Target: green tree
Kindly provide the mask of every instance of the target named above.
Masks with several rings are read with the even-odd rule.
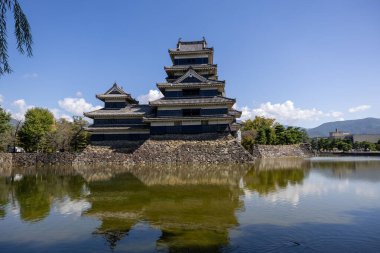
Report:
[[[370,142],[365,141],[361,143],[362,148],[366,151],[374,151],[376,150],[376,146],[375,144]]]
[[[83,129],[88,123],[81,117],[74,117],[72,122],[62,118],[56,121],[53,130],[47,134],[47,139],[49,142],[47,146],[47,151],[59,151],[63,152],[68,151],[80,151],[84,149],[88,145],[90,136],[88,132]]]
[[[6,73],[11,73],[12,71],[10,66],[8,62],[8,58],[7,29],[7,14],[9,11],[13,12],[14,26],[14,31],[16,39],[18,51],[22,54],[26,53],[28,57],[32,56],[32,40],[31,29],[28,21],[18,1],[16,0],[0,0],[0,76]]]
[[[269,128],[273,127],[275,120],[275,119],[256,116],[254,120],[249,119],[243,123],[243,130],[254,130],[258,131],[261,129],[265,128]]]
[[[62,118],[57,121],[56,121],[55,125],[54,130],[49,133],[50,146],[53,152],[54,151],[66,151],[70,150],[70,142],[74,135],[74,128],[73,123],[72,123],[67,120]]]
[[[284,126],[278,123],[276,123],[274,127],[275,132],[276,136],[276,144],[281,145],[286,144],[286,140],[285,133],[286,130]]]
[[[246,149],[250,152],[252,152],[254,144],[255,144],[255,140],[257,135],[257,132],[254,130],[247,130],[242,132],[242,138],[241,143],[245,149]]]
[[[314,138],[310,140],[312,141],[311,142],[310,145],[311,143],[311,147],[314,151],[315,150],[319,151],[320,149],[318,145],[318,139]]]
[[[82,151],[89,143],[90,138],[90,134],[86,131],[84,130],[84,126],[88,125],[88,122],[86,121],[81,117],[74,117],[74,123],[73,121],[74,127],[74,134],[71,140],[71,150],[74,151]]]
[[[319,150],[321,150],[325,151],[329,149],[329,140],[326,138],[321,138],[319,139],[318,140],[318,146]]]
[[[339,141],[338,143],[337,141],[336,148],[338,149],[346,152],[351,150],[352,149],[352,145],[344,141]]]
[[[10,130],[11,126],[10,124],[11,116],[11,115],[4,110],[4,109],[0,107],[0,135],[3,134],[9,130]]]
[[[286,128],[282,125],[278,123],[275,123],[275,119],[260,117],[256,116],[254,120],[248,120],[243,123],[243,133],[249,131],[253,131],[257,133],[256,137],[253,139],[251,134],[242,134],[242,144],[250,151],[254,144],[278,145],[295,144],[309,142],[309,138],[305,130],[297,127],[288,127]]]
[[[264,128],[261,128],[258,132],[255,142],[258,144],[264,145],[267,144],[266,132]]]
[[[282,144],[296,144],[306,142],[308,141],[308,137],[306,131],[300,128],[296,127],[289,127],[285,130],[284,135],[285,143]]]
[[[34,108],[28,110],[25,115],[25,121],[19,132],[19,138],[22,145],[26,151],[44,151],[45,147],[46,138],[47,134],[51,132],[53,128],[54,123],[54,119],[53,115],[49,110],[41,108]]]
[[[275,145],[276,143],[276,135],[275,130],[271,127],[268,127],[264,128],[266,140],[266,144],[269,145]]]
[[[0,140],[1,142],[0,147],[0,151],[4,151],[6,145],[7,145],[9,137],[11,130],[11,125],[10,123],[11,117],[12,116],[0,107]]]

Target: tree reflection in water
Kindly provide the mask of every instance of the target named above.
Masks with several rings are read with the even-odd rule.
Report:
[[[28,222],[37,222],[42,220],[49,215],[53,200],[62,199],[67,196],[71,198],[80,198],[84,181],[82,177],[78,175],[75,176],[71,175],[57,175],[44,172],[44,174],[36,174],[32,175],[24,174],[14,174],[10,176],[0,178],[0,217],[5,215],[5,207],[9,202],[13,205],[18,204],[21,220]]]
[[[289,185],[302,184],[303,180],[307,175],[310,168],[310,161],[304,159],[294,158],[282,158],[278,159],[264,159],[257,161],[255,165],[255,169],[248,172],[244,177],[245,187],[249,190],[257,192],[260,195],[265,195],[279,190],[285,188]]]

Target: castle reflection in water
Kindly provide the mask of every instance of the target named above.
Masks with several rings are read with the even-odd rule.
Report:
[[[367,170],[377,166],[379,161],[362,161],[341,165],[325,160],[282,159],[284,160],[264,160],[252,165],[209,166],[193,165],[171,166],[144,166],[128,168],[101,168],[91,167],[29,168],[2,169],[0,177],[0,219],[7,217],[7,209],[18,209],[20,221],[31,223],[39,223],[49,216],[52,207],[58,203],[72,204],[66,209],[73,211],[79,209],[79,216],[94,218],[100,221],[100,225],[93,231],[93,236],[102,236],[111,249],[116,248],[120,240],[129,236],[131,229],[142,220],[162,233],[156,243],[157,249],[168,249],[173,252],[184,250],[197,252],[206,251],[217,251],[222,247],[227,247],[229,240],[229,230],[238,226],[236,212],[245,208],[241,199],[244,194],[243,187],[263,196],[280,190],[290,185],[302,184],[311,167],[331,177],[364,178],[368,175],[370,179],[380,181],[380,173],[377,178],[373,173],[367,174]],[[327,167],[333,170],[322,170]]]

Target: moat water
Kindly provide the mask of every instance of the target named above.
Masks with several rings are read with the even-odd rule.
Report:
[[[0,172],[0,252],[187,252],[380,252],[380,158],[353,157],[335,158],[321,158],[307,159],[278,159],[264,160],[249,166],[189,166],[118,168],[37,168],[5,170]]]

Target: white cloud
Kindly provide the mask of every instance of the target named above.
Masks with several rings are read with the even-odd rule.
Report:
[[[367,110],[371,108],[371,106],[369,105],[360,105],[360,106],[349,108],[349,110],[347,110],[351,113],[354,113]]]
[[[36,73],[27,73],[22,76],[24,79],[30,79],[28,80],[32,79],[35,79],[39,77],[40,76]]]
[[[32,105],[27,105],[26,101],[23,99],[18,99],[20,100],[15,100],[12,104],[15,108],[16,106],[17,111],[13,112],[12,110],[12,117],[18,120],[24,120],[26,111],[29,109],[36,107]]]
[[[327,113],[326,116],[330,116],[335,118],[339,118],[343,116],[343,113],[342,112],[334,111],[333,112]]]
[[[76,93],[77,98],[78,97],[82,97],[82,92],[78,91]]]
[[[86,102],[87,101],[83,98],[64,98],[63,100],[59,100],[58,103],[60,107],[66,111],[71,113],[77,116],[79,116],[83,115],[83,112],[87,112],[97,110],[103,107],[99,106],[95,106],[90,103]]]
[[[255,116],[262,116],[276,119],[280,121],[283,121],[287,123],[292,123],[301,120],[317,120],[324,115],[323,112],[314,108],[312,109],[303,109],[295,107],[292,101],[288,100],[283,103],[271,104],[273,103],[269,102],[262,104],[257,108],[251,110],[247,107],[242,107],[242,119],[246,118],[252,118]]]
[[[147,104],[151,101],[157,100],[158,99],[162,97],[163,97],[163,95],[160,91],[156,90],[149,90],[149,93],[147,94],[142,95],[137,98],[139,100],[140,104]]]
[[[300,121],[317,121],[321,119],[326,117],[333,118],[339,120],[343,120],[343,113],[338,111],[332,111],[328,113],[324,113],[324,112],[315,108],[307,109],[296,107],[293,101],[288,100],[283,103],[278,103],[272,104],[271,102],[263,103],[258,107],[252,109],[246,106],[239,108],[238,106],[237,108],[242,111],[242,115],[241,120],[245,120],[254,118],[256,116],[261,116],[270,118],[274,118],[278,121],[282,123],[288,124],[292,124],[296,123]]]
[[[66,113],[61,110],[62,109],[54,108],[49,109],[49,110],[57,120],[62,118],[69,121],[73,121],[72,114],[80,116],[86,111],[90,111],[100,109],[102,106],[94,106],[87,102],[82,98],[65,98],[59,101],[58,103],[61,108],[70,113]],[[13,102],[12,105],[15,109],[10,111],[12,115],[12,117],[18,120],[24,120],[26,111],[36,106],[32,105],[28,105],[24,99],[18,99]]]
[[[0,93],[0,103],[1,105],[4,101],[4,98]]]
[[[62,214],[63,215],[68,215],[81,216],[82,213],[90,208],[91,208],[91,203],[90,203],[85,200],[72,200],[68,197],[63,200],[57,203],[55,210]]]
[[[304,185],[301,184],[289,185],[284,189],[278,189],[274,192],[264,197],[265,200],[275,203],[281,201],[290,203],[294,205],[298,205],[301,198],[307,196],[312,195],[321,196],[329,194],[331,192],[337,192],[341,193],[349,191],[349,181],[343,181],[336,184],[328,184],[319,180],[314,182],[309,182],[308,184]]]
[[[54,109],[49,109],[51,113],[55,116],[53,117],[58,120],[58,119],[62,119],[62,118],[68,121],[72,122],[73,120],[74,119],[70,116],[61,112],[61,110],[56,108],[52,108]]]

